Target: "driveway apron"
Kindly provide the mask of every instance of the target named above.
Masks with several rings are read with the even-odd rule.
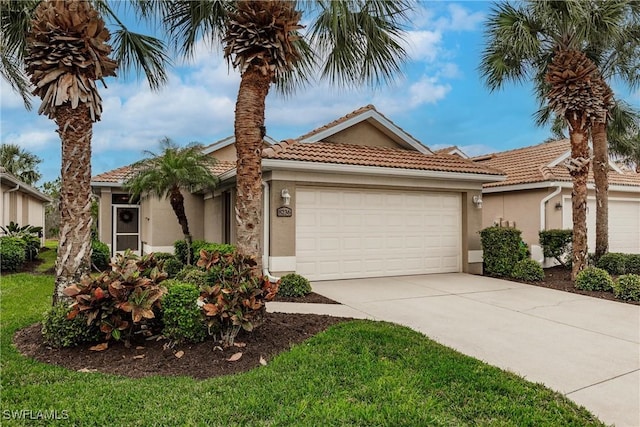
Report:
[[[340,302],[362,317],[393,322],[410,327],[445,345],[490,364],[518,374],[530,381],[544,384],[590,410],[604,422],[618,426],[640,427],[640,306],[605,300],[492,278],[458,273],[314,282],[313,291]]]

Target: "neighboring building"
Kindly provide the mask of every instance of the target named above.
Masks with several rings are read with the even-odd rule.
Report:
[[[571,202],[572,180],[564,163],[570,156],[570,142],[566,139],[523,148],[476,157],[472,159],[478,164],[504,171],[507,177],[505,181],[483,184],[483,227],[499,224],[516,227],[522,231],[523,239],[532,249],[532,258],[542,261],[543,257],[539,244],[538,231],[549,229],[572,229],[572,215]],[[610,162],[609,179],[609,248],[611,252],[640,253],[640,174],[621,167],[614,162]],[[593,251],[595,247],[595,194],[593,176],[590,171],[588,186],[588,206],[587,221],[589,250]]]
[[[13,221],[21,226],[29,225],[34,226],[39,226],[43,228],[42,243],[44,245],[45,212],[47,204],[53,202],[49,197],[33,187],[26,184],[12,174],[6,171],[4,167],[0,166],[0,187],[1,191],[0,204],[0,225],[5,226]]]
[[[313,280],[318,280],[454,272],[482,273],[482,255],[478,231],[482,228],[482,213],[477,204],[483,184],[504,179],[499,171],[452,154],[435,154],[372,107],[368,105],[296,139],[275,143],[266,140],[262,160],[264,188],[264,265],[274,275],[295,271]],[[144,200],[138,205],[129,205],[121,184],[131,169],[125,167],[93,177],[94,192],[100,197],[100,239],[118,251],[128,246],[142,252],[171,251],[173,242],[182,237],[177,221],[167,201],[154,199]],[[187,195],[186,210],[194,239],[231,243],[235,242],[235,224],[233,210],[235,199],[235,148],[231,137],[208,147],[206,152],[219,159],[216,171],[220,178],[220,186],[212,193]]]

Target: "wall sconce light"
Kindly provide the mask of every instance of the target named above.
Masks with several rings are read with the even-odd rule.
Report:
[[[476,195],[472,197],[472,201],[476,208],[481,209],[482,207],[482,202],[483,204],[482,197],[480,196]]]
[[[561,210],[562,208],[562,204],[561,202],[557,202],[555,205],[555,209],[557,210]]]
[[[286,189],[282,189],[281,193],[281,197],[285,206],[290,206],[291,196],[288,189],[284,188]]]

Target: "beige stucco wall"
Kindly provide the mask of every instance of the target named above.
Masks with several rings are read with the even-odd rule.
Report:
[[[231,144],[216,151],[210,154],[215,158],[220,161],[230,161],[235,162],[237,159],[237,154],[235,144]]]
[[[549,194],[553,192],[555,188],[533,189],[532,190],[514,191],[507,193],[491,193],[483,195],[482,220],[482,229],[494,225],[501,225],[515,227],[521,231],[523,240],[529,245],[538,245],[538,234],[540,227],[540,201]],[[551,200],[547,205],[547,212],[552,213],[554,200]],[[551,222],[555,219],[550,218]]]
[[[328,137],[323,140],[329,142],[345,143],[359,145],[376,146],[397,148],[401,148],[398,144],[370,123],[364,121]]]
[[[223,213],[222,208],[223,204],[222,202],[223,198],[222,194],[215,196],[211,195],[204,199],[203,213],[204,221],[203,228],[204,226],[204,239],[210,242],[222,242],[223,238]]]

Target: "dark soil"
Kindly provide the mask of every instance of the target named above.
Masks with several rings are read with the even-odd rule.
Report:
[[[559,266],[545,269],[545,279],[541,282],[520,282],[532,285],[569,292],[575,293],[608,300],[636,305],[640,305],[640,302],[634,301],[627,301],[615,298],[613,292],[597,291],[586,291],[575,288],[574,282],[571,279],[571,270]]]
[[[35,324],[18,331],[14,337],[14,343],[22,354],[42,362],[62,366],[71,370],[87,372],[100,372],[137,378],[154,375],[169,376],[189,376],[197,379],[201,379],[243,372],[261,366],[261,358],[267,363],[278,354],[322,331],[333,325],[350,319],[320,315],[268,313],[265,323],[251,333],[241,331],[235,340],[236,346],[223,349],[210,339],[202,343],[176,345],[170,348],[171,343],[165,339],[140,340],[132,343],[128,347],[122,342],[111,342],[105,351],[90,351],[91,344],[67,349],[54,349],[46,345],[43,341],[40,324]],[[238,361],[227,361],[231,356],[239,352],[243,354]]]
[[[276,295],[275,299],[272,301],[281,302],[309,303],[332,304],[341,304],[322,295],[313,293],[313,292],[305,296],[299,297],[285,297]]]

